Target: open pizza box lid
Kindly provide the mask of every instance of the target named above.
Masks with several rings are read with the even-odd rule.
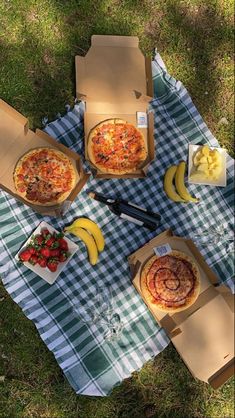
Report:
[[[168,230],[154,238],[130,256],[128,260],[129,262],[134,286],[141,296],[159,325],[163,327],[170,338],[172,342],[193,376],[208,383],[214,388],[218,388],[230,378],[234,373],[234,297],[228,288],[223,285],[219,285],[217,277],[207,264],[198,249],[191,240],[173,236],[170,230]],[[154,248],[165,245],[169,244],[171,249],[181,251],[192,257],[200,270],[201,287],[199,296],[195,303],[187,309],[178,313],[166,313],[161,311],[146,301],[142,293],[140,283],[140,278],[142,267],[146,261],[155,254]]]
[[[138,37],[124,36],[93,35],[91,39],[91,46],[85,57],[76,56],[75,60],[76,68],[76,90],[77,98],[85,101],[86,107],[84,119],[85,139],[85,149],[86,159],[89,160],[87,152],[87,141],[90,130],[99,123],[107,119],[113,118],[117,118],[125,120],[131,123],[141,130],[145,139],[148,155],[147,159],[142,168],[132,173],[120,176],[102,173],[93,166],[93,171],[96,176],[102,178],[108,178],[119,177],[123,178],[138,177],[144,177],[149,164],[154,158],[154,142],[153,135],[154,121],[153,114],[148,111],[148,105],[153,96],[153,88],[151,66],[151,62],[150,58],[145,58],[139,48],[139,42]],[[147,114],[147,120],[148,128],[144,127],[138,126],[137,119],[137,112],[143,112]]]
[[[1,162],[0,183],[1,188],[28,206],[32,207],[37,212],[44,215],[60,216],[66,212],[72,202],[88,180],[90,174],[86,174],[83,170],[81,160],[78,154],[61,144],[44,132],[38,129],[34,132],[28,128],[28,120],[22,115],[4,101],[0,99],[0,158]],[[13,174],[16,163],[25,153],[34,148],[38,148],[39,147],[48,147],[60,150],[69,157],[77,173],[77,181],[75,186],[68,198],[59,205],[48,207],[38,205],[34,205],[26,201],[20,196],[16,192],[13,179]]]

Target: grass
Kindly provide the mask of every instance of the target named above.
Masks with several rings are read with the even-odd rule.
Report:
[[[91,34],[139,35],[141,48],[149,56],[157,46],[171,74],[182,81],[189,91],[199,111],[218,140],[233,156],[233,65],[232,61],[233,47],[233,0],[157,0],[72,0],[65,2],[61,0],[1,0],[0,5],[0,97],[28,117],[32,128],[40,127],[43,116],[53,120],[59,112],[63,114],[66,103],[73,104],[75,96],[74,58],[76,54],[85,55],[89,47]],[[5,380],[0,383],[0,418],[140,418],[149,417],[210,418],[234,417],[233,400],[234,388],[232,379],[216,392],[203,382],[195,381],[171,345],[162,353],[114,390],[110,397],[100,399],[78,396],[71,389],[53,357],[39,337],[34,325],[26,318],[0,285],[0,376],[5,376]]]

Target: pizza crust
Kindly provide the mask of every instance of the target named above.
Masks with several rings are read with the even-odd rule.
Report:
[[[192,273],[193,279],[193,286],[192,290],[188,293],[183,304],[181,304],[178,306],[166,306],[166,302],[165,304],[164,301],[156,300],[152,294],[149,289],[149,285],[148,281],[150,269],[153,265],[155,261],[164,257],[159,257],[156,255],[152,256],[144,265],[141,272],[140,281],[140,285],[142,294],[147,303],[151,306],[154,306],[158,309],[164,312],[176,313],[184,310],[190,307],[196,300],[200,292],[200,273],[198,268],[196,264],[192,258],[186,254],[177,250],[173,250],[173,251],[167,255],[182,261],[190,264],[190,269]],[[180,282],[180,274],[175,280]],[[175,291],[171,289],[171,296]],[[171,271],[170,278],[171,281],[171,275],[175,275]],[[152,290],[153,294],[156,290],[155,288]],[[176,305],[180,302],[176,301]],[[155,293],[159,296],[159,294]]]
[[[67,155],[60,151],[54,148],[48,147],[41,147],[32,149],[26,153],[17,161],[13,174],[13,178],[16,190],[18,195],[28,202],[35,205],[44,206],[54,206],[58,205],[67,199],[67,198],[73,190],[78,179],[78,175],[76,170],[72,162]],[[35,153],[39,153],[44,150],[48,151],[49,155],[53,153],[56,157],[56,155],[66,164],[66,168],[70,171],[71,177],[70,183],[71,181],[70,189],[62,194],[54,200],[47,202],[41,203],[43,202],[28,199],[25,192],[21,192],[18,188],[18,181],[17,176],[22,168],[23,163],[30,159]]]
[[[114,174],[119,175],[127,174],[135,171],[143,166],[147,157],[147,152],[145,143],[145,139],[141,131],[132,124],[131,123],[121,119],[115,118],[113,119],[107,119],[98,124],[93,128],[90,130],[87,141],[87,150],[88,156],[92,164],[100,171],[104,173]],[[92,147],[93,143],[92,142],[93,137],[96,136],[98,130],[102,128],[103,126],[107,124],[107,123],[115,125],[116,124],[125,124],[132,125],[138,132],[141,136],[141,140],[144,144],[145,150],[146,155],[144,160],[140,162],[137,166],[133,168],[113,169],[108,167],[104,167],[104,166],[96,162]]]

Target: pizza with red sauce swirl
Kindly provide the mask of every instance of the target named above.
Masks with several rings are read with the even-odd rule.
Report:
[[[95,126],[89,133],[87,149],[89,158],[93,165],[103,172],[120,175],[133,172],[140,168],[146,159],[147,157],[147,152],[144,137],[140,130],[130,123],[120,119],[108,119]]]
[[[199,295],[200,287],[200,275],[199,270],[193,259],[184,253],[179,251],[173,250],[172,252],[166,255],[159,257],[157,255],[150,258],[143,267],[140,280],[142,294],[147,302],[156,306],[159,310],[169,312],[178,312],[186,309],[194,303]]]
[[[16,192],[25,200],[35,205],[50,206],[56,205],[62,202],[69,196],[75,185],[77,177],[77,175],[72,163],[68,157],[62,152],[53,148],[45,148],[32,149],[21,157],[17,163],[14,170],[13,176]]]

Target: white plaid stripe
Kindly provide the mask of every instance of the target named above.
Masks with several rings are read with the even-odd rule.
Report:
[[[146,207],[161,213],[163,218],[159,233],[170,226],[176,234],[188,236],[192,230],[212,224],[228,223],[231,228],[233,193],[232,178],[233,160],[228,157],[228,185],[226,189],[209,189],[202,186],[190,185],[190,190],[201,198],[201,204],[176,205],[167,199],[162,189],[162,180],[166,167],[184,158],[187,153],[188,143],[208,143],[212,145],[219,145],[198,113],[185,88],[167,73],[159,56],[153,63],[153,75],[156,91],[156,97],[151,106],[155,114],[156,159],[150,166],[147,178],[143,179],[119,180],[115,179],[104,181],[90,178],[89,182],[75,200],[66,216],[66,222],[70,223],[75,217],[86,216],[97,222],[103,229],[106,241],[106,251],[101,254],[99,264],[94,268],[90,267],[84,245],[79,242],[80,250],[70,261],[67,271],[62,273],[53,286],[49,286],[23,266],[19,267],[12,258],[42,217],[7,194],[2,191],[0,199],[0,211],[2,247],[0,258],[0,269],[6,289],[20,306],[29,319],[33,320],[40,334],[77,393],[101,396],[108,394],[112,387],[131,375],[134,370],[138,370],[145,362],[159,353],[169,342],[163,330],[158,327],[139,296],[131,284],[127,256],[156,234],[117,218],[107,207],[89,198],[86,193],[87,188],[109,195],[118,195],[141,206]],[[84,325],[70,308],[75,294],[84,300],[91,299],[95,283],[106,283],[111,285],[115,296],[115,308],[125,325],[123,335],[113,347],[103,341],[102,327]],[[46,132],[74,150],[84,155],[83,142],[83,118],[84,106],[81,102],[70,112],[62,118],[47,125]],[[233,256],[226,254],[224,245],[220,244],[217,248],[202,248],[202,252],[208,262],[226,284],[232,289],[233,285]],[[57,229],[64,223],[59,219],[43,217]]]

